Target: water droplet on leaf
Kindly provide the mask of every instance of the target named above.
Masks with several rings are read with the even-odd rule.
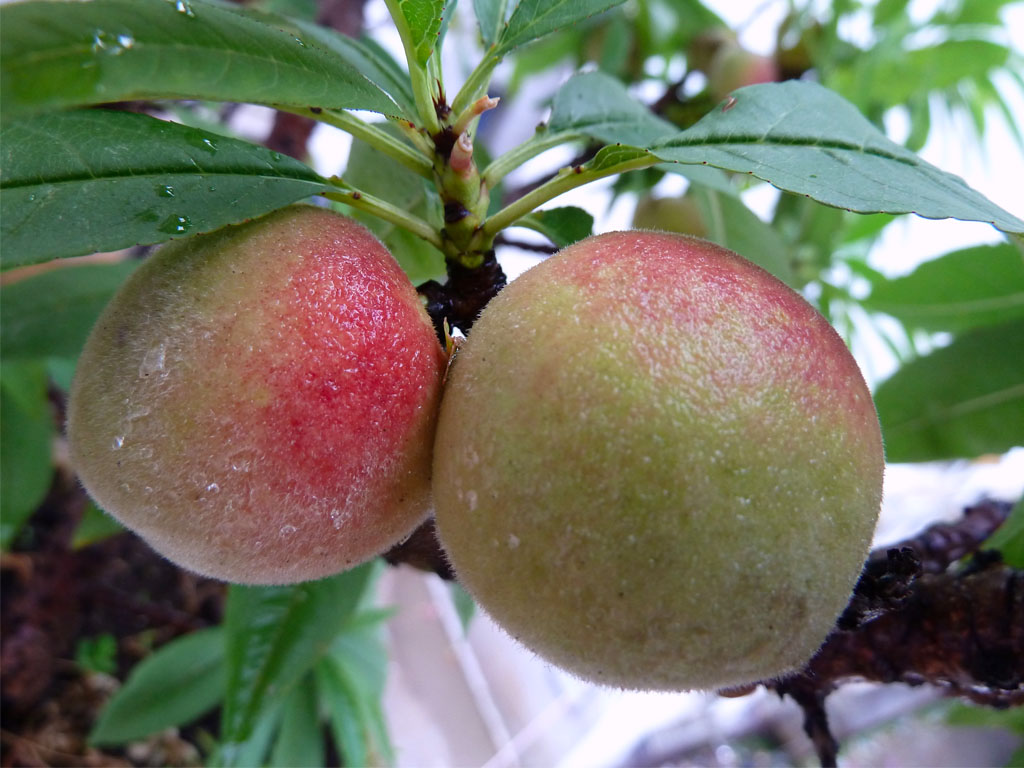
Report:
[[[186,233],[190,229],[192,225],[189,217],[181,215],[171,215],[166,219],[157,227],[159,231],[169,234],[181,234]]]

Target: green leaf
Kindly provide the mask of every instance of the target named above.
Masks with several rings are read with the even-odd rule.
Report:
[[[619,169],[628,170],[627,166],[631,166],[637,161],[642,161],[653,156],[650,151],[633,146],[619,145],[612,145],[601,148],[592,159],[581,166],[577,166],[579,173],[587,172],[604,175],[612,173]]]
[[[485,48],[489,48],[496,41],[503,26],[507,19],[510,8],[510,0],[473,0],[474,11],[479,24],[482,42]]]
[[[47,381],[45,365],[42,361],[25,361],[13,362],[5,360],[0,370],[0,473],[3,479],[0,483],[0,548],[7,551],[24,523],[46,496],[53,473],[51,453],[55,429],[54,418],[47,396]]]
[[[556,247],[563,248],[587,237],[593,233],[594,217],[583,209],[571,206],[542,210],[538,210],[518,221],[517,225],[531,228],[546,236]]]
[[[391,763],[393,755],[381,704],[385,684],[388,655],[381,631],[381,623],[390,613],[366,611],[355,617],[351,625],[338,637],[327,656],[321,660],[316,670],[317,685],[328,716],[333,736],[348,765]]]
[[[16,358],[77,357],[96,319],[112,295],[139,263],[136,259],[110,264],[85,264],[50,270],[3,287],[0,291],[0,353],[5,361]]]
[[[861,212],[915,213],[926,218],[950,218],[987,222],[1009,232],[1024,232],[1024,222],[984,198],[958,178],[934,167],[888,139],[842,97],[815,83],[791,81],[751,86],[737,90],[733,98],[688,129],[672,137],[659,140],[650,149],[662,160],[705,165],[755,176],[783,190],[811,197],[830,206]]]
[[[343,180],[363,192],[391,202],[399,207],[436,225],[441,226],[439,203],[427,181],[403,166],[393,162],[376,149],[354,138]],[[445,273],[444,256],[439,250],[415,235],[380,218],[349,209],[349,214],[361,221],[382,240],[415,284],[442,277]],[[389,134],[398,135],[397,129],[388,126]]]
[[[98,251],[109,251],[137,244],[151,244],[217,229],[247,220],[329,188],[313,170],[291,158],[248,143],[142,115],[101,110],[84,110],[51,114],[9,123],[0,129],[3,177],[0,183],[0,206],[2,210],[3,266],[8,267]]]
[[[901,48],[894,50],[888,55],[867,55],[854,59],[850,67],[836,69],[829,78],[829,85],[857,104],[881,104],[888,106],[905,104],[918,94],[923,87],[932,92],[949,88],[966,79],[985,78],[990,71],[1006,65],[1009,54],[1008,48],[993,42],[982,40],[947,40],[935,45],[908,51]]]
[[[521,0],[516,6],[504,27],[496,39],[494,55],[500,57],[522,45],[621,4],[625,0]]]
[[[74,550],[86,547],[117,534],[123,533],[126,529],[114,518],[103,511],[90,500],[86,505],[81,519],[76,527],[71,545]]]
[[[1000,551],[1004,562],[1012,567],[1019,569],[1024,568],[1024,497],[1014,507],[1008,517],[992,536],[987,539],[984,544],[984,549],[996,549]]]
[[[410,86],[408,74],[401,68],[388,51],[371,38],[355,39],[314,23],[294,22],[305,39],[313,40],[323,48],[337,54],[383,89],[400,106],[402,111],[407,117],[416,118],[415,103]]]
[[[136,666],[122,687],[106,705],[89,738],[90,744],[121,744],[142,738],[170,727],[186,724],[213,708],[224,695],[224,633],[222,627],[213,627],[179,637],[159,649]]]
[[[599,72],[591,72],[573,76],[561,87],[554,97],[548,131],[582,133],[608,144],[620,143],[641,146],[650,146],[659,138],[678,133],[678,129],[671,123],[655,115],[645,106],[634,99],[619,80]]]
[[[416,62],[421,66],[425,65],[434,49],[441,29],[445,0],[398,0],[395,4],[401,16],[394,19],[396,25],[405,26],[408,31],[408,38],[403,34],[403,40],[408,39],[413,49]]]
[[[790,250],[778,233],[755,214],[737,197],[694,185],[688,194],[693,194],[702,213],[701,217],[707,227],[707,238],[713,242],[730,249],[763,268],[791,286],[798,284],[792,267]]]
[[[93,637],[82,637],[77,641],[74,655],[76,664],[83,670],[111,675],[116,672],[117,664],[117,642],[113,635],[106,633]]]
[[[887,313],[897,318],[907,327],[936,331],[960,332],[971,328],[1024,318],[1024,262],[1019,251],[1012,245],[1005,243],[996,245],[983,245],[953,252],[923,264],[907,276],[874,284],[870,296],[862,303],[865,307]]]
[[[312,674],[308,673],[302,682],[291,690],[284,702],[281,724],[272,748],[269,765],[284,768],[298,768],[305,767],[314,768],[325,765],[324,742],[324,735],[320,725],[317,708],[317,695]]]
[[[396,114],[398,110],[390,98],[346,60],[273,25],[275,17],[197,0],[93,0],[89,2],[28,2],[6,5],[0,12],[0,71],[0,91],[6,119],[53,108],[141,99],[178,98],[248,102],[295,107],[350,108]]]
[[[881,422],[888,460],[894,462],[925,461],[1002,453],[1024,440],[1024,381],[1021,377],[1021,361],[1024,357],[1024,319],[1009,323],[977,329],[958,337],[948,346],[908,363],[877,388],[875,399]]]
[[[226,613],[228,682],[222,718],[223,749],[229,754],[237,753],[238,746],[248,738],[261,712],[274,700],[286,694],[316,663],[351,616],[374,574],[374,563],[370,563],[326,579],[289,586],[271,587],[231,586]]]
[[[456,581],[449,582],[449,590],[455,609],[460,621],[463,631],[467,632],[470,624],[477,610],[477,606],[475,600],[464,587]]]

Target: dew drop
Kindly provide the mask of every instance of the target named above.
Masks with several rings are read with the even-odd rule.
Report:
[[[134,38],[129,34],[115,34],[109,33],[101,29],[94,30],[91,49],[95,53],[101,53],[112,56],[117,56],[130,49],[134,46],[135,42]]]
[[[219,485],[215,482],[210,482],[206,487],[206,491],[210,493],[219,493],[220,489]]]
[[[173,186],[167,185],[158,185],[156,188],[156,192],[158,196],[166,198],[171,198],[175,197],[175,191]]]
[[[122,448],[124,444],[125,440],[125,435],[118,435],[113,439],[112,444],[112,448],[116,450]]]
[[[184,15],[189,18],[195,18],[195,13],[191,5],[190,0],[166,0],[169,4],[173,5],[177,12]]]
[[[192,225],[190,217],[181,215],[170,215],[156,228],[160,231],[169,234],[182,234],[188,231]]]
[[[280,530],[280,534],[283,536],[289,536],[297,532],[297,527],[292,525],[283,525]]]
[[[165,362],[166,350],[165,345],[161,344],[149,349],[144,356],[139,367],[139,372],[140,376],[146,376],[163,371],[165,366]]]

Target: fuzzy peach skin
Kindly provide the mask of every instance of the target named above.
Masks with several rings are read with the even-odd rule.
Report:
[[[460,580],[497,622],[534,652],[584,679],[630,689],[713,689],[777,676],[804,664],[820,645],[847,602],[868,550],[881,500],[883,450],[874,405],[854,360],[827,321],[793,290],[740,256],[698,238],[650,232],[618,232],[582,240],[525,273],[487,305],[451,367],[439,418],[434,463],[434,494],[440,539]]]
[[[319,578],[367,561],[405,536],[429,513],[430,454],[445,356],[412,284],[383,245],[355,221],[322,209],[298,205],[252,222],[165,246],[138,269],[110,303],[93,330],[79,362],[70,397],[68,427],[73,465],[98,504],[179,566],[239,584],[280,584]]]

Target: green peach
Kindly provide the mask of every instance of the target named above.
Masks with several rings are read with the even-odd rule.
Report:
[[[708,232],[703,213],[695,198],[689,194],[678,197],[665,197],[661,198],[648,196],[640,200],[635,211],[632,224],[634,229],[644,229],[706,237]]]
[[[496,621],[535,653],[585,679],[631,689],[711,689],[771,678],[803,665],[819,647],[846,604],[867,552],[880,504],[883,458],[880,431],[872,400],[854,360],[827,321],[793,290],[738,255],[697,238],[653,232],[619,232],[586,238],[525,273],[487,305],[451,367],[439,418],[434,461],[434,494],[440,539],[461,582]]]
[[[752,53],[743,49],[737,45],[722,46],[714,55],[707,72],[710,91],[716,100],[726,99],[735,89],[755,84],[773,82],[779,79],[778,66],[773,58]]]
[[[430,451],[446,358],[412,284],[383,245],[358,223],[327,210],[303,206],[285,209],[249,223],[165,246],[143,264],[117,293],[93,329],[79,362],[69,402],[68,430],[73,466],[97,503],[174,562],[200,573],[240,583],[287,583],[323,577],[370,559],[406,535],[429,513]]]

